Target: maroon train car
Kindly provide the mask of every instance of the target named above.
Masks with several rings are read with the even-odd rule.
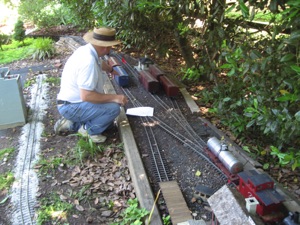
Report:
[[[159,69],[156,65],[152,64],[153,65],[149,65],[149,71],[151,75],[155,77],[159,82],[160,80],[160,76],[164,76],[165,74],[164,72]]]
[[[175,83],[168,78],[169,77],[164,76],[160,76],[160,82],[162,85],[165,92],[168,97],[174,97],[178,95],[179,93],[179,88],[178,86],[174,84]]]
[[[158,80],[153,77],[148,71],[142,70],[140,71],[139,72],[139,80],[145,89],[146,90],[150,92],[150,93],[154,93],[158,92],[159,88],[159,84]]]
[[[265,173],[261,174],[254,170],[245,171],[237,174],[240,179],[238,189],[241,194],[246,198],[251,197],[255,197],[259,203],[256,208],[256,213],[266,222],[274,222],[281,221],[284,217],[285,208],[282,203],[285,199],[276,190],[274,186],[274,181]]]

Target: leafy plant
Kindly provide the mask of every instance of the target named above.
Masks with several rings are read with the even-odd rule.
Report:
[[[44,59],[53,57],[55,54],[55,49],[53,45],[53,40],[49,38],[37,38],[34,42],[31,47],[31,50],[32,58],[36,60],[44,60]]]
[[[48,158],[43,158],[38,161],[35,167],[39,169],[39,174],[46,174],[50,171],[57,168],[63,163],[64,163],[64,159],[60,157],[55,156]]]
[[[24,45],[25,34],[25,30],[26,32],[23,21],[19,20],[18,20],[16,24],[15,23],[13,38],[18,41],[22,42]]]
[[[292,169],[295,170],[296,168],[300,168],[300,152],[296,150],[290,149],[290,151],[286,152],[285,153],[280,151],[279,149],[274,146],[271,146],[271,155],[276,156],[279,162],[279,165],[284,166],[291,164]]]
[[[2,174],[0,174],[0,190],[4,190],[2,189],[8,190],[11,186],[15,179],[13,173],[9,172]]]
[[[170,215],[166,215],[168,216],[163,216],[162,220],[163,218],[163,224],[166,225],[170,225],[171,223],[171,219]]]
[[[40,225],[50,222],[50,221],[55,220],[55,224],[60,221],[65,221],[67,217],[67,213],[70,212],[73,207],[72,204],[65,202],[60,199],[59,195],[55,194],[51,194],[48,199],[47,197],[41,199],[40,204],[40,208],[37,213],[37,224]]]
[[[6,149],[1,149],[0,152],[0,160],[1,160],[5,157],[7,157],[15,151],[15,149],[13,148],[4,148]]]
[[[142,221],[144,217],[148,215],[150,213],[144,208],[139,208],[139,206],[137,198],[134,199],[129,199],[127,203],[128,205],[128,207],[123,211],[121,215],[122,219],[123,220],[118,223],[113,223],[110,225],[142,225],[143,223]]]
[[[103,146],[95,144],[89,137],[85,137],[79,134],[75,134],[80,137],[79,138],[79,139],[74,149],[73,149],[76,163],[80,163],[83,164],[83,160],[89,157],[94,157],[98,154],[104,151],[104,150]]]
[[[32,38],[26,38],[23,43],[19,42],[20,41],[12,40],[13,41],[8,44],[2,46],[3,51],[0,51],[0,64],[3,64],[10,63],[17,60],[23,59],[29,57],[30,53],[29,46],[33,43],[34,39]]]
[[[10,41],[10,36],[5,34],[0,33],[0,48],[3,52],[3,48],[2,45],[7,45]]]
[[[202,67],[197,68],[193,67],[185,69],[181,69],[181,71],[184,75],[183,74],[182,80],[195,81],[199,80],[203,71],[204,68]]]
[[[26,18],[26,21],[30,21],[31,23],[36,25],[38,28],[56,26],[63,24],[70,24],[72,18],[74,18],[73,14],[70,11],[68,7],[61,3],[61,1],[57,1],[57,0],[52,1],[36,0],[33,5],[31,0],[24,0],[22,1],[21,1],[18,7],[18,12],[21,17],[22,15],[22,18]]]
[[[58,77],[47,77],[45,81],[45,82],[49,83],[53,85],[59,85],[60,84],[60,80],[62,80]]]

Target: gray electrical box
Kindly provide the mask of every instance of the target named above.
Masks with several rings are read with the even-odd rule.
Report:
[[[4,68],[0,68],[0,78],[2,78],[6,77],[9,73],[10,72],[8,67],[2,67]]]
[[[24,125],[26,122],[27,113],[26,106],[22,90],[21,80],[20,79],[20,75],[10,75],[6,74],[0,77],[0,130],[14,127]]]

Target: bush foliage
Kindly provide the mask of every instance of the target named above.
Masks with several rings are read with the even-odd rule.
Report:
[[[33,43],[31,47],[31,50],[32,58],[36,60],[44,60],[44,59],[53,57],[55,54],[55,50],[53,40],[49,38],[37,38]]]
[[[300,67],[299,63],[300,49],[300,24],[299,20],[300,4],[299,0],[245,1],[241,0],[227,4],[225,0],[169,1],[156,0],[152,1],[141,0],[129,1],[125,0],[105,1],[87,0],[83,1],[75,0],[37,1],[33,6],[29,0],[23,0],[20,6],[20,14],[41,26],[49,25],[52,20],[55,24],[70,23],[87,28],[105,25],[115,27],[119,38],[123,40],[124,47],[128,48],[135,47],[147,53],[155,53],[155,57],[167,57],[171,54],[177,54],[177,49],[186,63],[182,67],[180,76],[184,78],[184,82],[196,82],[209,79],[215,84],[212,90],[207,89],[197,94],[203,102],[211,102],[212,106],[211,111],[221,119],[222,123],[230,128],[236,137],[240,139],[244,145],[250,145],[248,149],[260,155],[265,155],[271,160],[276,159],[279,164],[284,165],[288,164],[294,169],[300,166],[299,146],[300,138],[300,113],[299,109],[300,87]],[[266,11],[268,26],[261,26],[252,23],[253,19],[263,16]],[[229,13],[239,13],[236,17],[228,17]],[[250,29],[254,26],[256,30]]]

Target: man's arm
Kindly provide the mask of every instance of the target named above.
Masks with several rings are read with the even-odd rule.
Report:
[[[100,93],[93,91],[86,90],[84,89],[80,89],[80,96],[83,102],[84,101],[94,103],[103,103],[114,102],[119,104],[122,106],[124,106],[128,101],[127,97],[123,95],[111,94],[106,94]]]

